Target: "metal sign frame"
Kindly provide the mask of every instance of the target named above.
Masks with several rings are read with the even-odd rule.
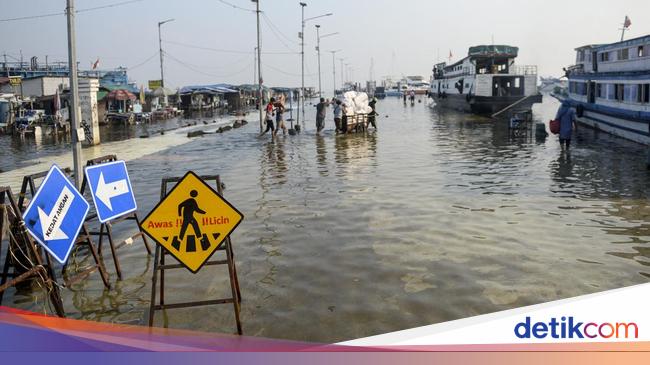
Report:
[[[27,245],[28,252],[23,254],[31,257],[29,261],[33,265],[30,267],[25,267],[26,271],[19,274],[15,265],[11,259],[13,248],[20,244],[9,238],[7,251],[0,280],[0,305],[1,305],[4,293],[8,288],[13,287],[32,278],[41,279],[56,313],[60,317],[65,317],[65,314],[58,286],[56,285],[51,266],[42,264],[42,258],[33,241],[27,233],[24,222],[18,205],[14,199],[11,189],[8,187],[0,187],[0,205],[4,205],[3,213],[0,217],[0,246],[1,248],[4,232],[10,227],[4,227],[5,218],[8,214],[6,208],[11,208],[15,220],[14,224],[18,227],[18,238]],[[5,199],[9,200],[9,205],[5,205]],[[10,274],[10,268],[13,268],[13,273]],[[8,281],[10,277],[14,278]]]
[[[100,255],[102,254],[103,238],[107,237],[111,251],[116,272],[119,280],[122,280],[122,275],[119,261],[116,250],[125,245],[127,241],[131,241],[138,237],[142,238],[145,247],[148,255],[152,255],[152,251],[148,243],[146,235],[140,226],[140,221],[137,214],[137,210],[134,211],[103,223],[100,222],[100,227],[99,231],[91,231],[90,234],[99,237],[98,247],[98,251]],[[112,226],[117,223],[129,220],[134,220],[139,231],[124,240],[116,247],[114,243],[112,232]],[[117,155],[107,155],[93,159],[88,160],[86,166],[91,166],[118,161]],[[84,178],[80,191],[83,195],[88,184],[85,177]],[[98,218],[96,212],[87,216],[87,221]]]
[[[75,242],[75,246],[88,246],[96,265],[90,267],[73,278],[70,282],[75,282],[85,275],[97,269],[99,272],[105,287],[109,290],[110,286],[107,272],[106,271],[104,265],[97,252],[91,238],[91,234],[88,229],[86,223],[82,224],[81,232]],[[24,203],[28,193],[33,197],[37,191],[36,180],[47,176],[48,170],[25,176],[24,175],[17,205],[22,215],[25,209]],[[60,169],[65,174],[72,175],[72,171],[69,167]],[[52,267],[52,263],[49,254],[45,256],[48,267]],[[65,274],[67,263],[61,268],[61,273]],[[56,281],[53,271],[52,272],[52,279]],[[86,221],[89,219],[86,216]]]
[[[64,181],[73,188],[71,192],[74,196],[77,192],[81,200],[84,204],[85,210],[77,228],[73,234],[68,233],[74,238],[69,243],[69,247],[64,257],[57,257],[60,255],[55,252],[43,241],[38,237],[36,237],[36,233],[28,227],[27,230],[31,233],[33,237],[41,246],[44,249],[61,264],[65,265],[69,256],[73,249],[83,227],[85,219],[90,208],[90,206],[81,193],[77,191],[73,184],[67,179],[64,173],[55,163],[48,171],[44,179],[41,183],[37,192],[33,196],[28,206],[22,214],[29,214],[41,194],[47,194],[43,189],[46,188],[47,183],[54,174],[60,174]],[[67,215],[61,218],[61,221],[64,221]],[[51,209],[55,210],[55,206]]]
[[[232,297],[228,298],[198,301],[192,301],[177,303],[165,304],[164,292],[165,270],[178,269],[184,269],[187,267],[183,264],[165,264],[165,256],[171,253],[159,244],[156,245],[154,260],[154,268],[152,278],[152,286],[149,313],[149,327],[153,326],[155,311],[162,310],[193,307],[222,304],[233,303],[233,307],[235,316],[237,331],[239,335],[243,334],[240,318],[241,304],[241,295],[230,235],[230,233],[202,266],[227,265],[229,273],[229,280],[231,288]],[[174,189],[184,177],[167,177],[162,179],[161,184],[160,202],[170,193],[167,192],[168,184],[175,184]],[[219,175],[213,175],[201,176],[197,175],[203,182],[210,181],[215,181],[217,188],[216,193],[223,198],[223,187]],[[210,258],[218,251],[225,251],[226,255],[225,260],[218,260],[210,261]],[[160,279],[159,304],[156,304],[156,299],[158,280],[158,272],[160,272]],[[237,226],[235,226],[231,232],[232,233]]]

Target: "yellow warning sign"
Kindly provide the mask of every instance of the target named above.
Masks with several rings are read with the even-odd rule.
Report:
[[[234,230],[243,219],[243,215],[197,175],[190,171],[185,175],[167,195],[149,214],[141,223],[142,229],[153,239],[170,253],[192,272],[196,273],[222,243]]]

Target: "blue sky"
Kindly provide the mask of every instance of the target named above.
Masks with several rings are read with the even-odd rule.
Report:
[[[627,13],[633,22],[627,37],[650,34],[650,2],[643,0],[549,0],[543,1],[407,0],[307,0],[306,18],[332,12],[332,16],[308,22],[305,35],[307,86],[317,86],[317,69],[315,24],[321,24],[321,35],[334,32],[340,34],[321,39],[321,71],[324,91],[332,89],[332,54],[326,51],[341,49],[336,57],[344,57],[349,66],[348,78],[361,82],[369,79],[371,58],[374,64],[374,78],[378,80],[387,75],[423,75],[428,78],[433,64],[448,57],[450,50],[456,60],[465,55],[469,46],[492,43],[520,46],[519,64],[537,64],[541,75],[560,76],[562,67],[574,62],[573,48],[585,44],[617,41],[620,37],[619,25]],[[129,76],[140,84],[159,77],[157,21],[172,18],[176,21],[163,25],[163,47],[168,54],[165,64],[166,85],[174,87],[193,84],[224,82],[235,83],[252,83],[256,40],[255,13],[235,9],[217,0],[144,0],[133,4],[77,14],[78,58],[82,68],[88,68],[91,62],[100,58],[100,68],[129,67]],[[297,0],[259,0],[265,15],[262,19],[262,50],[271,53],[262,55],[263,75],[266,84],[277,86],[296,86],[300,84],[300,58],[299,54],[300,8]],[[48,54],[50,60],[68,60],[65,16],[43,18],[0,23],[0,52],[18,58],[22,49],[26,62],[35,54],[42,63]],[[63,11],[66,0],[2,0],[1,19]],[[82,9],[123,1],[119,0],[76,0],[76,8]],[[255,7],[251,0],[227,0],[246,9]],[[336,60],[337,84],[341,82],[340,62]]]

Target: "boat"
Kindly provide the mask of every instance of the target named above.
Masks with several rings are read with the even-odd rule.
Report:
[[[643,144],[650,145],[650,35],[608,44],[588,45],[576,48],[576,64],[565,69],[569,84],[566,100],[575,108],[578,122],[587,126]]]
[[[518,47],[503,45],[478,45],[470,48],[466,57],[452,64],[440,63],[434,65],[429,94],[435,101],[435,106],[439,108],[448,108],[476,114],[494,116],[508,110],[514,112],[531,110],[533,103],[541,103],[542,96],[538,89],[537,80],[537,67],[530,65],[515,65],[515,60],[518,55]]]
[[[424,77],[420,76],[407,76],[404,81],[404,92],[410,93],[410,91],[414,91],[416,95],[426,95],[430,88],[430,82],[425,81]]]

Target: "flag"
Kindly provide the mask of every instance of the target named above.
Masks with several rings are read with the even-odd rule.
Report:
[[[630,18],[626,15],[625,19],[624,24],[623,23],[624,28],[629,28],[631,26],[631,22]]]
[[[92,64],[92,68],[94,71],[97,67],[99,63],[99,58],[97,58],[97,60],[93,63]]]

